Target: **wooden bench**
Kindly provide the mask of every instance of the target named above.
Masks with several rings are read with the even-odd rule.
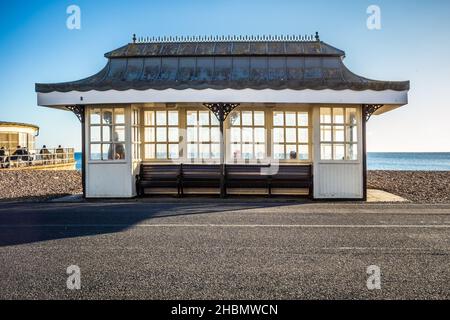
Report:
[[[138,195],[144,195],[144,188],[177,188],[177,194],[180,195],[181,191],[181,165],[163,165],[143,164],[143,162],[140,166],[140,173],[136,177],[136,188]]]
[[[220,188],[221,175],[220,166],[221,165],[188,164],[180,164],[181,170],[181,195],[183,195],[185,189],[190,188]]]
[[[266,173],[270,167],[269,165],[226,165],[226,188],[268,188],[269,177]]]
[[[312,196],[313,177],[312,170],[312,165],[282,165],[278,166],[264,165],[225,165],[224,188],[266,188],[271,196],[273,188],[287,189],[298,188],[305,188],[309,190],[309,195]],[[136,187],[138,191],[138,195],[144,195],[144,188],[176,188],[178,195],[182,196],[187,188],[221,188],[221,165],[189,164],[178,164],[164,165],[146,164],[142,163],[140,167],[140,174],[136,176]]]
[[[269,194],[271,194],[273,188],[307,188],[309,191],[309,195],[312,196],[313,176],[312,169],[312,165],[283,165],[276,168],[272,167],[273,171],[269,181]]]

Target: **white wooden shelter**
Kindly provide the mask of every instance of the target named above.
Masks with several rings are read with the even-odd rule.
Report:
[[[83,152],[85,193],[86,197],[133,197],[137,195],[136,178],[142,164],[152,164],[152,170],[164,171],[167,165],[196,163],[221,166],[221,193],[265,193],[264,188],[230,188],[226,192],[226,167],[239,163],[245,165],[270,164],[274,167],[299,166],[312,166],[311,190],[306,190],[315,199],[366,199],[366,123],[373,114],[379,115],[408,103],[409,82],[375,81],[356,75],[347,69],[343,62],[346,53],[321,41],[317,33],[315,37],[233,37],[138,39],[105,55],[108,61],[104,69],[93,76],[75,82],[52,84],[36,84],[39,105],[74,111],[83,124]],[[279,193],[304,194],[305,190],[280,188]],[[215,192],[204,187],[203,192]]]

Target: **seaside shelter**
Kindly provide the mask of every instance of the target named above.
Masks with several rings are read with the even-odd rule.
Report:
[[[31,124],[22,123],[16,122],[12,122],[0,121],[0,148],[3,147],[6,152],[14,152],[18,146],[31,150],[35,148],[35,140],[39,133],[39,127],[35,125]]]
[[[311,36],[186,37],[141,38],[106,54],[107,64],[100,72],[88,78],[72,82],[36,85],[38,105],[73,111],[82,123],[83,177],[85,196],[89,198],[124,197],[155,193],[195,194],[214,193],[223,196],[231,194],[285,194],[311,197],[315,199],[366,199],[366,123],[372,115],[380,115],[408,103],[409,81],[376,81],[354,74],[344,64],[345,52],[321,41],[317,33]]]

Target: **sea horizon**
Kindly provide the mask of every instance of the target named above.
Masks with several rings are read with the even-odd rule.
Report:
[[[368,170],[404,171],[450,171],[450,152],[368,152],[367,166]],[[77,170],[81,170],[81,152],[75,152],[76,168]]]

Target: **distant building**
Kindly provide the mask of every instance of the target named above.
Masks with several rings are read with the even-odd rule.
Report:
[[[22,123],[14,122],[8,122],[0,121],[0,148],[3,147],[10,152],[14,152],[18,145],[29,150],[35,149],[35,139],[39,132],[39,127],[35,125],[31,124]]]
[[[307,194],[316,199],[366,199],[366,123],[371,116],[385,113],[408,103],[409,81],[383,81],[371,80],[355,74],[344,65],[345,52],[320,40],[317,34],[309,37],[197,37],[136,40],[105,55],[108,61],[104,69],[92,76],[78,81],[52,84],[36,84],[39,105],[73,111],[82,122],[83,152],[83,179],[86,197],[132,197],[141,192],[216,193],[223,195],[234,193],[249,194]]]

